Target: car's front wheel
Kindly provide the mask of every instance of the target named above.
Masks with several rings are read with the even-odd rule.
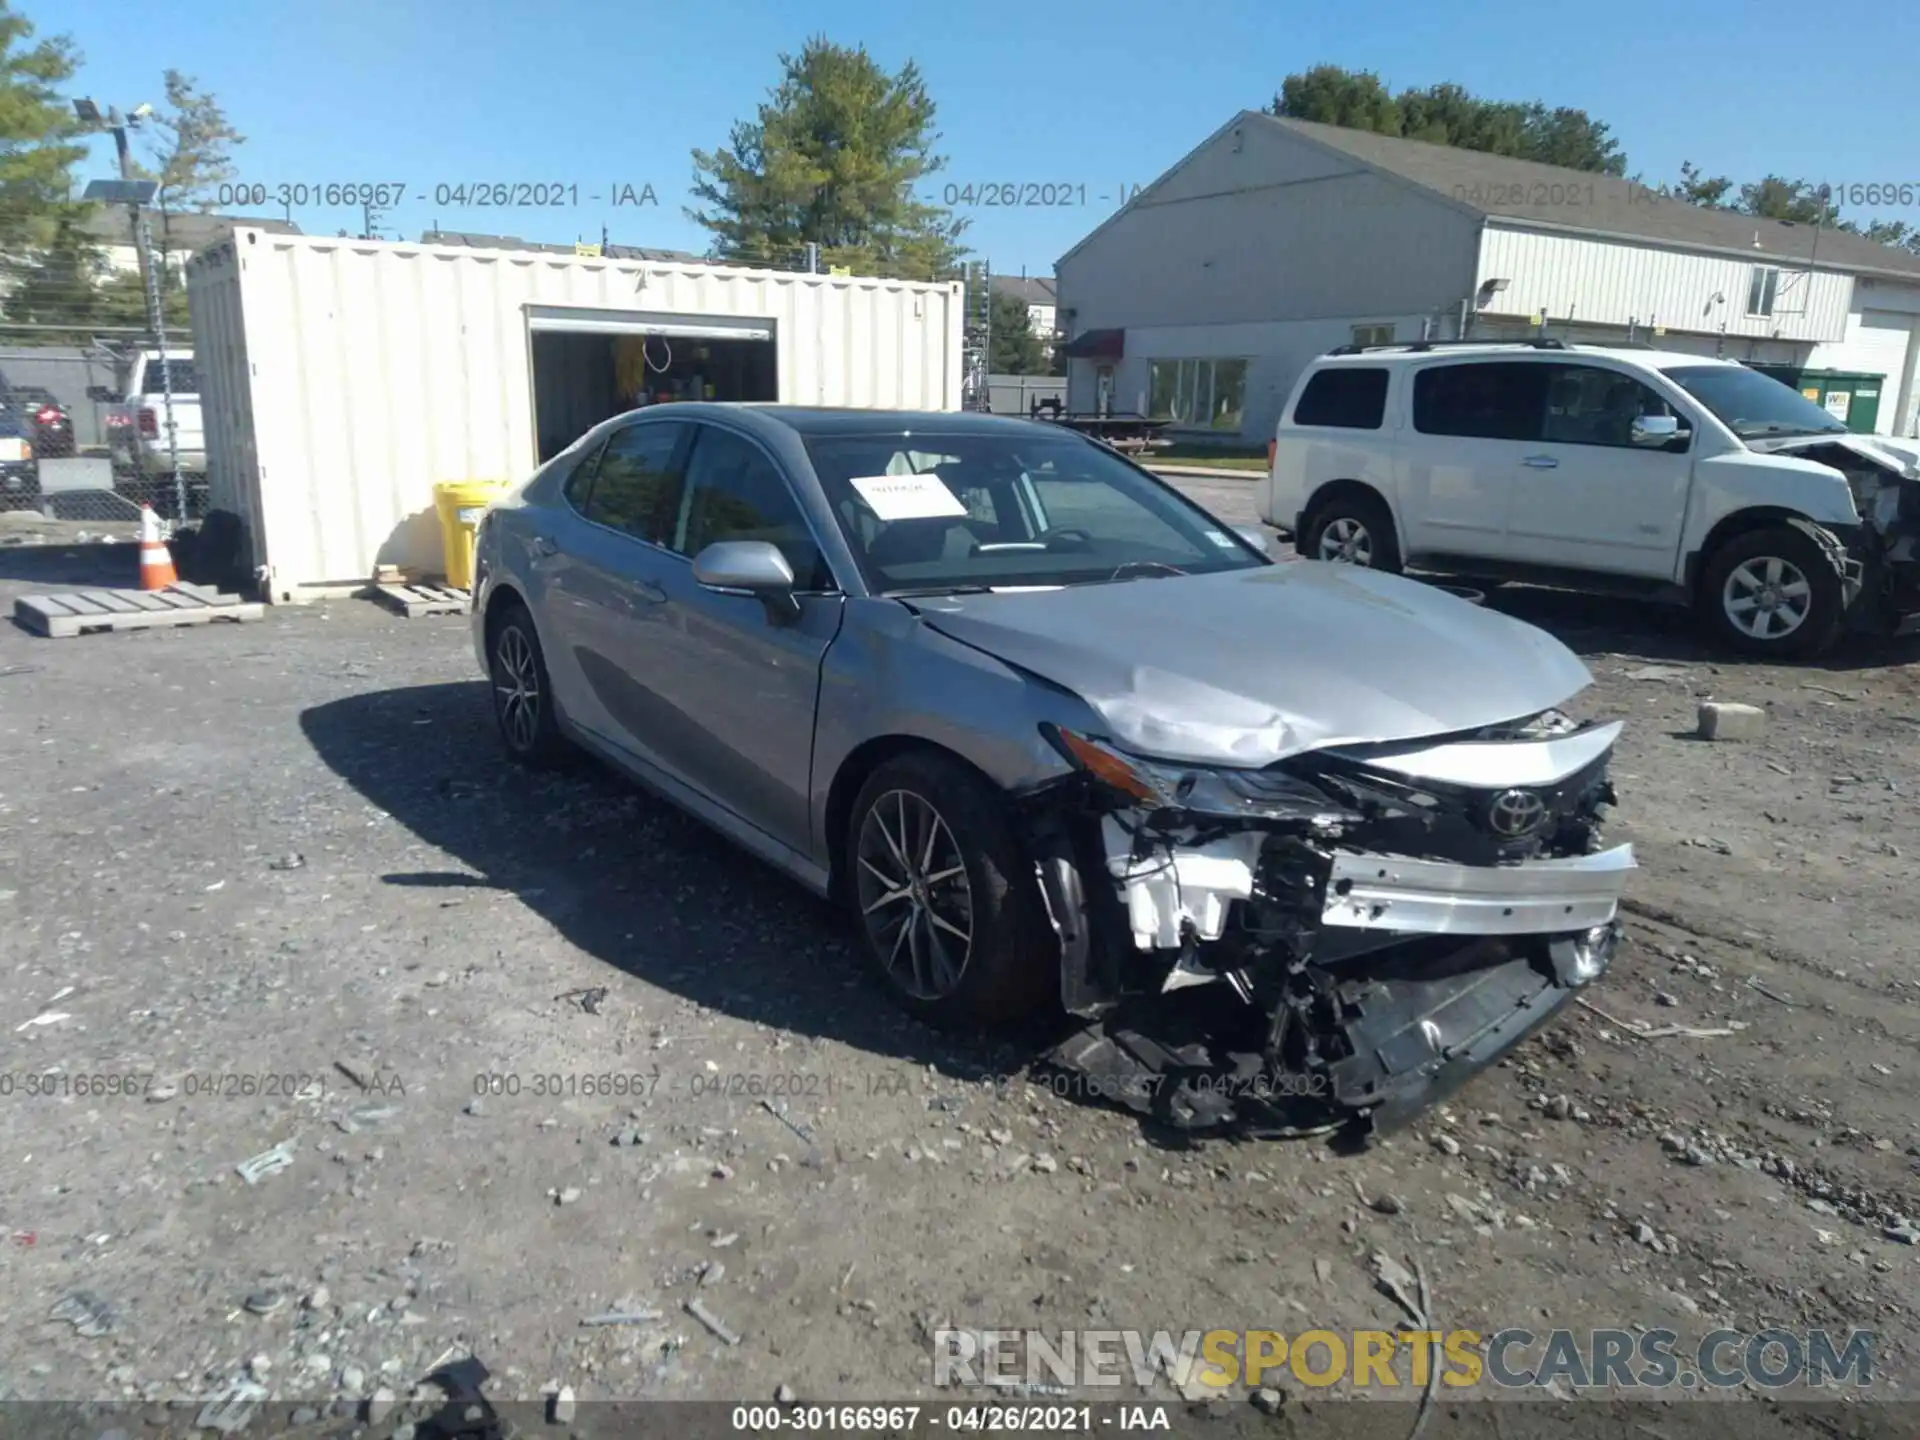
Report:
[[[1350,564],[1397,574],[1403,566],[1391,515],[1384,504],[1374,496],[1356,490],[1340,493],[1316,503],[1307,521],[1296,552],[1303,558]]]
[[[1797,659],[1816,655],[1830,647],[1840,632],[1846,602],[1840,576],[1816,541],[1798,528],[1782,524],[1752,531],[1734,537],[1711,555],[1703,573],[1697,600],[1703,619],[1723,642],[1742,653],[1761,658]]]
[[[884,762],[868,777],[853,805],[842,854],[847,889],[865,958],[897,1004],[931,1024],[1012,1025],[1035,1015],[1058,980],[1058,944],[1046,922],[1030,860],[1009,823],[1001,793],[958,761],[932,752],[918,752]]]
[[[558,727],[544,655],[529,611],[517,601],[507,600],[489,628],[488,660],[495,718],[501,738],[510,757],[523,764],[540,768],[554,763],[563,756],[566,746]]]

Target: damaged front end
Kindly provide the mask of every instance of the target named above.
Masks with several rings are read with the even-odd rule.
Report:
[[[1776,451],[1829,466],[1844,474],[1862,522],[1854,527],[1830,527],[1841,552],[1835,563],[1848,587],[1848,628],[1871,634],[1896,635],[1920,632],[1920,460],[1910,442],[1894,442],[1881,437],[1849,435],[1832,439],[1797,440],[1770,447]]]
[[[1094,1092],[1187,1130],[1229,1126],[1274,1134],[1352,1121],[1389,1130],[1502,1056],[1608,967],[1618,938],[1617,901],[1634,862],[1630,846],[1602,847],[1600,824],[1614,797],[1606,772],[1619,724],[1585,726],[1552,711],[1510,725],[1418,742],[1310,751],[1255,770],[1149,760],[1092,737],[1049,727],[1048,738],[1073,765],[1073,774],[1027,796],[1028,827],[1047,911],[1061,942],[1062,1005],[1090,1022],[1049,1057]]]

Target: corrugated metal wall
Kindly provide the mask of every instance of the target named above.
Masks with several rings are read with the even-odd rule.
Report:
[[[1854,283],[1851,275],[1783,269],[1771,317],[1745,314],[1754,265],[1779,265],[1760,253],[1753,262],[1572,236],[1515,230],[1489,225],[1483,236],[1477,285],[1498,277],[1510,283],[1484,311],[1488,316],[1525,317],[1544,309],[1552,322],[1566,319],[1615,326],[1660,324],[1670,331],[1719,333],[1724,323],[1727,335],[1793,341],[1837,340],[1844,332]]]
[[[239,232],[195,261],[189,276],[196,344],[212,395],[207,421],[212,504],[240,512],[254,535],[254,563],[274,570],[273,598],[295,598],[301,587],[359,582],[381,563],[435,569],[440,554],[431,487],[448,479],[519,481],[536,463],[527,307],[558,306],[771,319],[777,336],[779,395],[784,403],[906,409],[960,408],[962,287],[393,243]]]

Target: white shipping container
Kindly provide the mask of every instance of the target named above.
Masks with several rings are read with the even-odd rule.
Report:
[[[447,480],[519,481],[563,443],[632,402],[620,388],[657,376],[735,398],[870,409],[959,410],[962,385],[963,287],[701,265],[275,234],[241,227],[191,262],[188,290],[207,439],[209,507],[234,512],[245,527],[250,564],[271,600],[296,600],[367,581],[381,564],[436,573],[443,556],[432,487]],[[621,340],[645,352],[625,376],[608,357]]]

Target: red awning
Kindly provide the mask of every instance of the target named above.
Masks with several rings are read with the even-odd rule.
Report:
[[[1064,353],[1071,358],[1105,359],[1117,360],[1123,358],[1124,344],[1124,329],[1090,329],[1071,340],[1065,347]]]

